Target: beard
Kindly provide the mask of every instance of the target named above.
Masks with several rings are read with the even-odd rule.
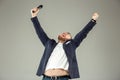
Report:
[[[63,37],[62,38],[59,34],[58,39],[58,40],[63,42],[67,40]]]

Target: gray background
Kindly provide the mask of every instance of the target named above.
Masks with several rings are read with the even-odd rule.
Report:
[[[100,15],[100,17],[97,23],[97,24],[92,31],[88,34],[87,38],[83,41],[77,50],[77,56],[81,78],[75,80],[120,80],[120,35],[119,37],[120,31],[120,25],[119,27],[120,19],[120,0],[0,0],[0,80],[40,80],[41,78],[35,75],[44,49],[43,45],[42,45],[37,36],[30,20],[31,16],[30,12],[31,8],[38,6],[38,5],[43,3],[44,7],[40,12],[38,16],[42,26],[48,35],[48,36],[57,40],[57,35],[62,32],[67,31],[71,32],[73,36],[83,28],[88,22],[91,18],[91,17],[94,12],[98,12]]]

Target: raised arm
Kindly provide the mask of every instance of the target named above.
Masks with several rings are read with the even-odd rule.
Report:
[[[49,39],[49,38],[42,28],[39,21],[38,20],[37,15],[39,11],[39,9],[38,8],[34,8],[31,10],[31,14],[32,16],[31,21],[32,21],[36,32],[39,38],[43,44],[45,47],[45,45]]]
[[[76,45],[76,47],[78,47],[82,41],[87,35],[89,32],[90,30],[91,32],[91,29],[95,26],[96,22],[96,20],[97,20],[99,16],[98,13],[94,13],[92,16],[92,18],[86,26],[75,36],[73,40],[75,41]]]

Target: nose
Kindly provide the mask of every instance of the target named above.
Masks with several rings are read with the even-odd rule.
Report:
[[[67,35],[65,34],[67,33],[62,33],[63,36]]]

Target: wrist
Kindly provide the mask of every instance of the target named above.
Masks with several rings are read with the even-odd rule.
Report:
[[[32,18],[36,17],[38,15],[32,15]]]
[[[96,20],[94,19],[92,19],[92,22],[96,22]]]

